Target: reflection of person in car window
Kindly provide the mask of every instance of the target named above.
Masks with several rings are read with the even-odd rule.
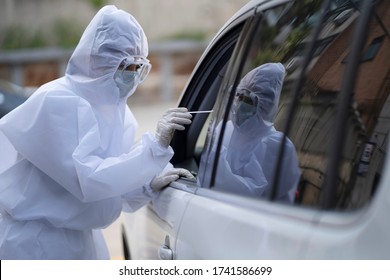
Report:
[[[279,63],[270,63],[259,66],[251,71],[242,79],[237,88],[236,95],[232,108],[232,120],[227,123],[224,139],[224,143],[221,151],[216,182],[216,186],[236,193],[246,194],[255,197],[267,197],[271,191],[270,186],[273,178],[283,134],[275,129],[273,124],[277,111],[280,94],[285,74],[284,66]],[[279,182],[279,189],[276,200],[293,202],[300,175],[295,147],[290,140],[286,139]]]

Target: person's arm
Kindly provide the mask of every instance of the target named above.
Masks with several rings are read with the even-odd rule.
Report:
[[[123,197],[125,204],[124,202],[123,210],[127,212],[132,212],[137,210],[151,201],[157,197],[161,190],[167,186],[181,177],[185,177],[191,179],[195,177],[187,170],[182,168],[175,168],[169,163],[160,174],[154,177],[151,181],[146,183],[144,186],[124,195]]]
[[[99,126],[91,107],[84,99],[73,95],[59,93],[48,95],[43,91],[39,95],[30,97],[19,109],[1,120],[1,130],[19,153],[44,173],[82,201],[89,202],[120,196],[141,187],[162,171],[173,155],[173,150],[169,147],[162,147],[157,141],[153,135],[145,135],[140,145],[135,146],[127,152],[116,156],[108,156]]]

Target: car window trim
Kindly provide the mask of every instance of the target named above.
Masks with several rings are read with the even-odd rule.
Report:
[[[246,62],[245,58],[247,57],[252,45],[258,25],[261,24],[263,17],[263,13],[255,13],[252,17],[248,19],[243,29],[244,31],[247,25],[249,29],[244,38],[239,38],[235,46],[241,45],[239,43],[240,39],[244,39],[243,46],[244,50],[239,59],[238,71],[236,72],[236,76],[232,87],[229,93],[229,98],[225,108],[230,108],[233,102],[234,98],[234,91],[237,86],[239,82],[239,77],[241,77],[244,66]],[[212,165],[211,177],[210,184],[211,187],[215,185],[215,181],[216,175],[218,168],[220,152],[222,147],[223,137],[226,127],[227,121],[229,118],[230,110],[225,110],[220,132],[218,139],[214,161]]]
[[[220,71],[215,72],[215,68],[219,61],[226,59],[226,55],[233,50],[243,26],[242,22],[239,22],[233,29],[213,43],[206,57],[204,57],[200,63],[195,69],[193,74],[191,75],[190,82],[184,90],[181,98],[178,104],[179,107],[182,106],[186,107],[190,110],[208,110],[211,108],[205,108],[202,103],[204,94],[193,94],[196,93],[208,92],[204,88],[212,84],[212,77],[216,78],[220,73]],[[202,119],[203,116],[194,116],[193,123],[189,128],[182,132],[175,132],[171,145],[175,152],[171,162],[175,165],[187,160],[194,155],[195,150],[196,139],[193,139],[192,144],[192,151],[190,146],[187,142],[189,136],[199,135],[202,125],[196,125],[200,122],[204,122],[207,118]],[[223,53],[215,50],[223,48]],[[182,145],[183,141],[187,145]],[[196,132],[193,131],[194,128]]]

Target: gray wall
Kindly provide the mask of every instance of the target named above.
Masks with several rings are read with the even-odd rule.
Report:
[[[107,1],[108,4],[112,4],[133,14],[144,28],[149,40],[153,40],[162,38],[183,32],[200,31],[207,33],[211,36],[244,4],[249,0],[138,0],[117,0],[115,1]],[[0,25],[2,29],[8,26],[15,25],[20,25],[26,27],[33,32],[39,30],[47,34],[55,21],[59,19],[66,19],[78,25],[83,30],[95,14],[97,10],[91,5],[89,0],[0,0]]]

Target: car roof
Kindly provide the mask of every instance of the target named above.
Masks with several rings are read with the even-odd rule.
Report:
[[[215,35],[206,49],[206,51],[213,46],[213,45],[218,38],[228,30],[239,24],[243,21],[254,14],[255,12],[256,7],[257,7],[264,4],[264,8],[268,7],[269,6],[273,6],[278,5],[282,3],[290,2],[293,0],[251,0],[246,4],[239,9],[233,16],[231,16],[219,30]]]

